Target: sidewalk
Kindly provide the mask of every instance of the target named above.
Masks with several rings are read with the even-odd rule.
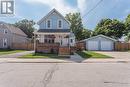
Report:
[[[83,63],[130,63],[130,59],[97,59],[92,58],[88,59],[85,60],[81,62]]]
[[[91,59],[86,59],[80,62],[78,61],[74,61],[71,59],[50,59],[48,58],[44,59],[46,58],[42,59],[25,59],[11,58],[0,58],[0,63],[130,63],[130,59],[95,59],[89,58]]]
[[[64,59],[52,59],[46,58],[42,59],[38,58],[40,59],[27,59],[13,58],[0,58],[0,63],[73,63],[73,61],[70,61],[67,59],[62,60]]]
[[[71,55],[70,58],[71,61],[77,62],[81,63],[84,59],[76,53],[73,54],[75,55]]]

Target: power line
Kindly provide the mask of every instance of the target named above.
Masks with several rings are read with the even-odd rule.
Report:
[[[99,5],[100,5],[100,3],[104,0],[100,0],[97,4],[84,15],[83,14],[82,18],[86,16],[91,12]]]

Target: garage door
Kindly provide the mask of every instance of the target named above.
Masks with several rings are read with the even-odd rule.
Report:
[[[105,50],[108,51],[113,50],[113,45],[111,41],[101,41],[101,50]]]
[[[88,41],[88,50],[99,50],[99,45],[98,41]]]

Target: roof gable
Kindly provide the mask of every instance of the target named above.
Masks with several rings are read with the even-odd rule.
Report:
[[[65,18],[62,14],[61,14],[55,9],[52,10],[45,16],[40,20],[36,23],[39,24],[43,21],[47,19],[45,18],[47,18],[52,14],[55,12],[57,14],[62,18],[69,24],[71,23],[66,19]]]
[[[1,26],[11,31],[12,33],[24,36],[27,36],[22,30],[10,24],[4,22],[0,22],[0,26]]]
[[[85,41],[93,39],[100,37],[102,37],[113,41],[117,41],[117,40],[104,35],[96,35],[98,36],[91,37],[87,39],[83,40]]]

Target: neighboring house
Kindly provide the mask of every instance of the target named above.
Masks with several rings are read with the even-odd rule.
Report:
[[[82,41],[85,41],[86,45],[86,50],[97,50],[110,51],[114,50],[114,44],[117,40],[114,39],[103,35],[97,35],[99,36],[95,36],[84,40]]]
[[[38,39],[40,43],[44,43],[53,44],[57,43],[61,46],[58,47],[67,47],[74,46],[75,44],[75,37],[73,33],[71,32],[70,27],[70,23],[55,9],[54,9],[51,11],[44,17],[38,22],[39,28],[39,29],[36,33],[35,31],[35,35],[37,35],[37,39]]]
[[[15,27],[12,25],[2,22],[0,22],[0,48],[4,48],[2,49],[7,48],[11,48],[13,43],[23,43],[27,42],[27,35],[20,29],[16,27]]]

